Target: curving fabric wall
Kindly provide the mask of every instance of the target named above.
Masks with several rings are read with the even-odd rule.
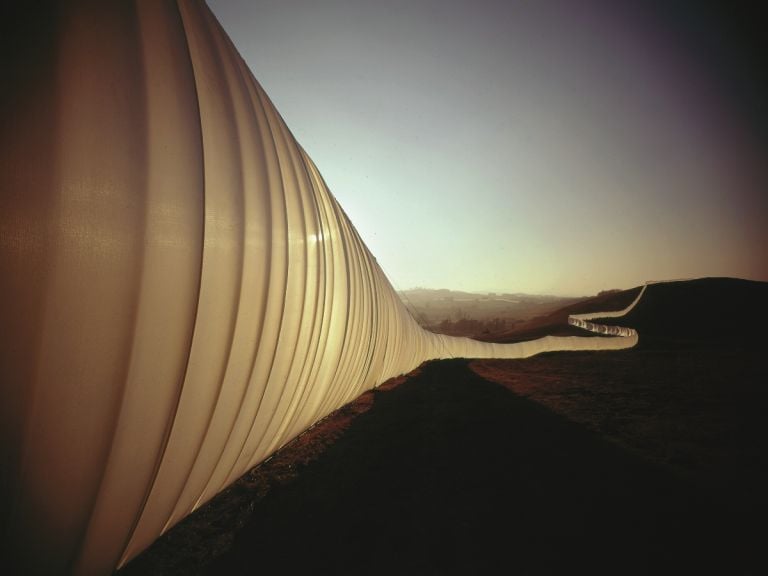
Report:
[[[162,533],[310,425],[372,387],[433,357],[527,357],[542,351],[631,347],[638,336],[607,338],[550,337],[506,346],[426,333],[411,318],[303,149],[299,146],[207,7],[201,2],[139,0],[135,2],[78,2],[46,4],[50,13],[12,12],[14,31],[3,40],[12,48],[2,95],[3,124],[0,133],[0,310],[3,328],[0,355],[0,509],[7,555],[23,573],[106,574],[140,552]]]
[[[625,308],[619,311],[595,312],[569,315],[568,320],[569,324],[598,334],[637,338],[637,333],[634,329],[626,327],[610,325],[606,325],[592,322],[589,320],[604,318],[616,318],[624,316],[634,309],[643,296],[649,283],[645,283],[642,287],[636,298]]]

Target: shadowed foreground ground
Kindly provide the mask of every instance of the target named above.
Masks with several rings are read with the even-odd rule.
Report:
[[[474,373],[463,359],[429,363],[404,383],[369,393],[329,422],[330,430],[312,432],[285,452],[294,456],[278,456],[186,521],[128,567],[125,573],[169,573],[251,574],[279,572],[285,574],[560,574],[571,573],[634,574],[746,574],[755,557],[736,518],[722,511],[720,501],[703,495],[692,481],[662,464],[652,462],[589,429]],[[214,525],[227,536],[194,540]],[[200,546],[219,547],[217,560],[200,550]],[[186,548],[187,560],[173,556]],[[570,355],[551,355],[550,362]]]

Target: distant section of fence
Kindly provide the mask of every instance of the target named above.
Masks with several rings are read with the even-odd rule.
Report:
[[[616,336],[627,337],[636,336],[637,332],[631,328],[595,323],[572,317],[567,318],[569,324],[598,334]]]

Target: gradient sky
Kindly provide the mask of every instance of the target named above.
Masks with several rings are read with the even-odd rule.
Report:
[[[210,6],[294,134],[318,166],[330,188],[396,288],[426,287],[465,290],[587,295],[603,289],[632,287],[648,280],[727,275],[768,281],[768,64],[759,49],[760,19],[732,3],[705,2],[538,1],[290,0],[259,1],[209,0]]]

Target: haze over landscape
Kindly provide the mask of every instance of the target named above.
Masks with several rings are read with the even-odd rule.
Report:
[[[315,161],[330,188],[397,289],[448,288],[459,290],[584,295],[612,288],[630,288],[647,280],[705,276],[729,276],[768,280],[766,125],[767,82],[759,38],[759,21],[745,3],[637,2],[460,2],[244,1],[210,0],[210,6],[300,142]]]

